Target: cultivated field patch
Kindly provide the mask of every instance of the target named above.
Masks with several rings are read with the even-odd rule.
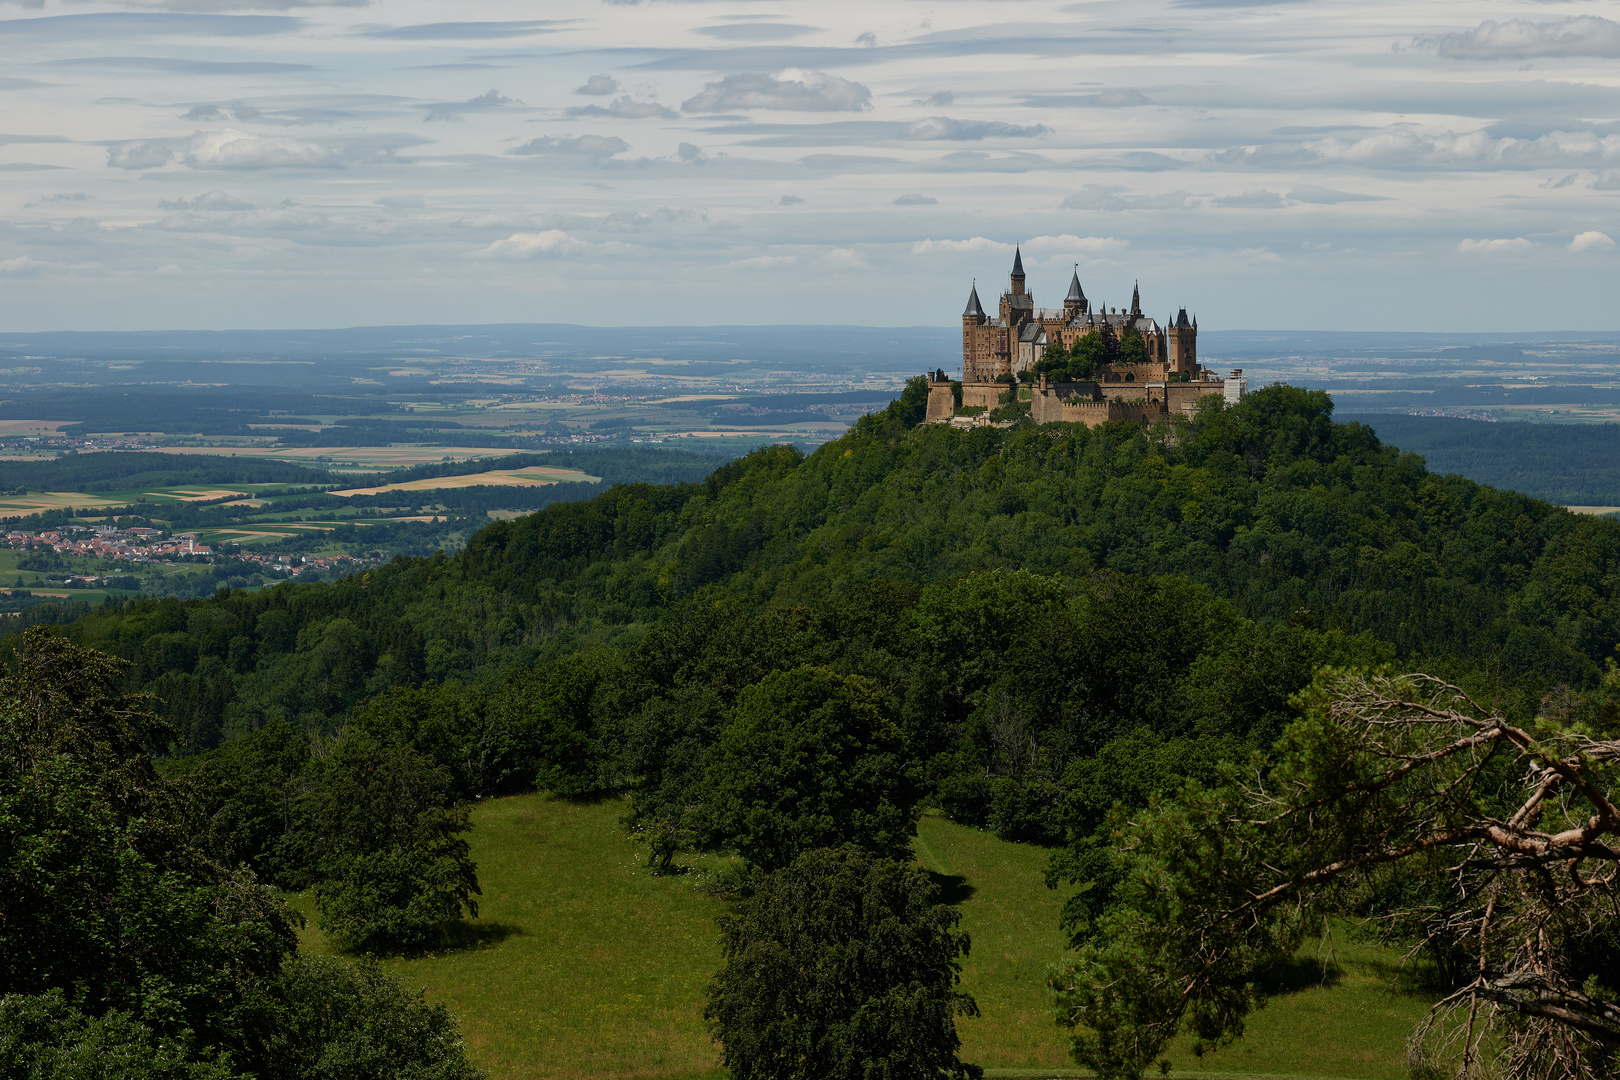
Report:
[[[20,496],[8,496],[0,500],[0,516],[29,515],[51,510],[116,507],[127,505],[135,500],[131,497],[117,493],[90,494],[77,492],[41,492]]]
[[[535,466],[514,470],[498,470],[480,473],[424,479],[403,483],[335,491],[329,494],[345,497],[356,495],[372,495],[386,492],[407,491],[421,491],[479,486],[539,487],[561,482],[596,482],[601,479],[579,470]]]
[[[251,494],[235,488],[169,488],[143,492],[148,498],[167,498],[178,501],[187,502],[205,501],[235,496],[241,497]]]
[[[9,420],[0,420],[0,436],[12,436],[42,433],[56,433],[62,428],[75,424],[78,421],[66,420],[43,420],[11,419]]]

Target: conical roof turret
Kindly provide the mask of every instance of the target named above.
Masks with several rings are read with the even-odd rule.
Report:
[[[985,314],[978,296],[975,283],[970,294],[966,309],[964,312],[964,317],[983,318]]]
[[[1139,286],[1139,282],[1133,286],[1133,290],[1131,306],[1131,313],[1134,315],[1139,315],[1141,311],[1140,307]]]
[[[1021,260],[1021,247],[1015,247],[1015,261],[1011,272],[1013,277],[1024,277],[1025,275]]]
[[[1186,309],[1182,307],[1178,313],[1175,324],[1179,328],[1190,328],[1190,325]]]
[[[1065,303],[1078,303],[1083,308],[1087,302],[1079,281],[1076,267],[1072,277]]]

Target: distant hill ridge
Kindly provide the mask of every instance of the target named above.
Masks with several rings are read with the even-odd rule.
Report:
[[[1519,491],[1561,505],[1620,506],[1620,424],[1547,424],[1516,422],[1487,422],[1458,418],[1383,414],[1342,416],[1371,426],[1382,440],[1423,456],[1431,472],[1460,474],[1482,484]]]

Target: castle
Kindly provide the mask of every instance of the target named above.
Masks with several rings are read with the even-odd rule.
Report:
[[[930,374],[927,420],[969,426],[988,422],[988,414],[1014,394],[1020,378],[1029,383],[1030,416],[1038,423],[1078,422],[1093,426],[1115,418],[1156,422],[1191,413],[1200,399],[1213,394],[1236,402],[1248,388],[1239,369],[1223,380],[1197,362],[1197,320],[1182,309],[1163,325],[1142,313],[1139,288],[1134,289],[1129,310],[1094,308],[1085,295],[1075,269],[1062,308],[1035,308],[1017,249],[1008,290],[1000,296],[999,317],[991,318],[984,310],[974,284],[963,314],[961,408],[984,412],[965,424],[957,412],[955,389],[941,370]],[[1049,348],[1068,350],[1084,336],[1106,334],[1116,344],[1130,334],[1140,337],[1146,360],[1133,363],[1100,364],[1089,381],[1053,383],[1034,369]]]

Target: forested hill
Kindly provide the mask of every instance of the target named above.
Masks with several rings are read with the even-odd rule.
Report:
[[[1620,641],[1620,524],[1576,516],[1528,497],[1429,473],[1420,458],[1383,445],[1366,426],[1333,423],[1327,395],[1278,385],[1185,426],[1020,427],[967,431],[920,425],[919,387],[807,457],[786,446],[764,449],[724,466],[700,484],[619,485],[599,496],[486,527],[458,556],[409,559],[333,584],[289,586],[192,602],[140,601],[90,615],[64,630],[80,643],[133,660],[132,680],[157,691],[186,748],[203,748],[279,715],[305,728],[330,730],[355,703],[392,687],[430,681],[496,686],[542,662],[596,643],[629,648],[674,607],[724,601],[732,611],[815,610],[885,580],[913,590],[979,569],[1025,569],[1079,587],[1101,573],[1181,576],[1259,625],[1374,634],[1412,661],[1507,681],[1535,693],[1561,683],[1589,685]],[[1150,623],[1121,620],[1115,645],[1123,656],[1146,649]]]

